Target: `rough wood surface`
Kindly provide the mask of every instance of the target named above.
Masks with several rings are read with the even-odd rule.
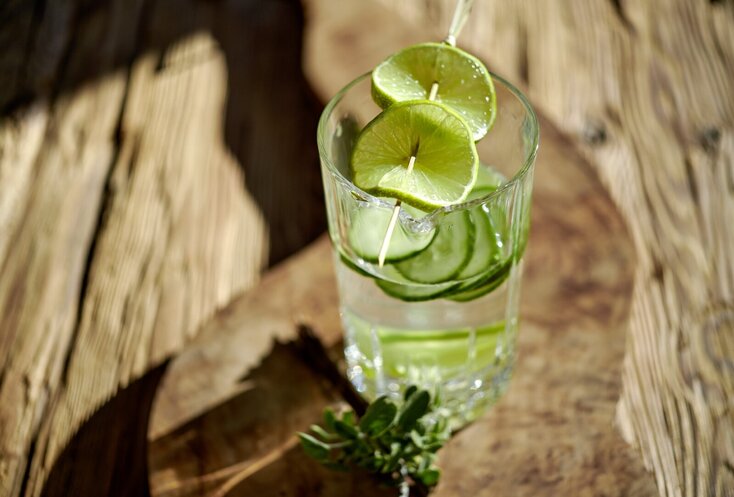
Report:
[[[325,226],[313,137],[319,108],[306,84],[300,66],[303,16],[299,2],[287,0],[241,0],[222,5],[192,0],[6,2],[0,8],[1,69],[0,96],[0,385],[0,496],[141,495],[148,491],[145,470],[145,430],[150,401],[166,357],[191,339],[201,324],[238,293],[252,286],[270,261],[277,261],[314,238]],[[274,90],[282,98],[266,99]]]
[[[454,438],[440,456],[445,476],[435,496],[550,495],[654,496],[654,482],[613,427],[615,408],[621,389],[621,370],[633,272],[632,246],[619,214],[586,163],[567,140],[542,118],[542,143],[537,165],[532,224],[524,281],[518,364],[508,394],[485,416]],[[195,342],[171,364],[159,388],[151,413],[149,454],[151,493],[155,496],[385,496],[387,490],[371,487],[363,475],[330,473],[311,463],[294,443],[293,431],[305,428],[336,395],[285,340],[294,338],[297,321],[311,324],[338,358],[340,326],[329,241],[325,238],[268,275],[257,289],[237,299],[207,324]],[[330,96],[344,83],[399,47],[427,36],[425,31],[410,28],[373,2],[345,1],[314,0],[307,3],[309,24],[307,71],[322,97]]]
[[[630,228],[638,257],[623,389],[617,419],[624,437],[639,448],[663,496],[706,496],[734,494],[734,1],[653,0],[641,2],[600,0],[512,1],[478,0],[463,39],[465,45],[490,59],[508,77],[525,80],[530,95],[559,127],[575,138],[595,167]],[[421,26],[446,26],[449,21],[454,0],[398,1],[383,1]]]

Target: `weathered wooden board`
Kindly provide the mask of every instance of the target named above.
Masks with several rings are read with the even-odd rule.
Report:
[[[16,0],[0,5],[0,74],[0,330],[0,495],[71,494],[140,494],[141,429],[159,369],[139,377],[159,357],[181,345],[215,307],[189,310],[190,328],[166,326],[163,317],[149,331],[128,334],[136,319],[114,332],[88,324],[78,333],[91,271],[113,246],[121,274],[140,268],[141,253],[121,259],[113,235],[104,235],[109,225],[115,234],[129,233],[136,215],[121,203],[140,198],[140,184],[128,177],[123,195],[113,191],[113,172],[126,162],[118,156],[138,138],[121,131],[134,67],[145,94],[183,87],[171,79],[192,82],[192,101],[216,104],[227,65],[223,136],[208,134],[218,123],[191,123],[186,129],[204,129],[202,137],[189,135],[189,144],[222,139],[244,171],[246,188],[233,203],[255,201],[275,236],[270,255],[279,259],[305,239],[295,228],[314,223],[316,190],[298,201],[299,225],[289,221],[295,185],[319,183],[296,178],[313,147],[300,152],[300,139],[312,143],[313,121],[288,120],[287,135],[280,134],[282,121],[257,118],[310,113],[294,55],[300,48],[300,11],[291,0],[97,2]],[[694,495],[729,487],[734,459],[731,380],[718,366],[731,357],[731,257],[732,167],[732,88],[734,60],[734,5],[731,1],[512,1],[479,0],[464,41],[517,83],[526,80],[532,97],[591,160],[629,224],[639,260],[627,376],[627,388],[620,419],[626,435],[640,445],[664,493]],[[325,70],[317,65],[318,52],[308,50],[311,79],[323,95],[389,53],[382,35],[398,46],[429,37],[368,6],[330,5],[325,10],[308,1],[310,19],[333,19],[336,29],[325,48],[352,60]],[[240,286],[244,264],[256,272],[268,247],[249,231],[228,262],[218,253],[187,258],[182,266],[160,262],[162,281],[173,281],[191,270],[191,282],[211,304],[252,284],[254,274]],[[181,101],[181,115],[165,100],[146,111],[137,106],[133,118],[149,118],[141,133],[155,132],[161,148],[174,149],[178,132],[160,133],[158,109],[170,124],[179,121],[189,100],[187,91],[174,92]],[[448,2],[388,1],[387,6],[421,7],[410,15],[425,29],[446,16]],[[720,302],[712,328],[696,326],[695,306],[680,296],[681,290],[700,291],[707,299]],[[361,29],[381,36],[360,37],[364,52],[353,52],[354,27],[338,26],[350,7],[359,10]],[[233,268],[231,289],[222,292],[221,280],[203,278],[200,264]],[[164,257],[202,246],[199,238],[178,237]],[[114,304],[116,287],[97,282],[98,308]],[[295,83],[287,98],[269,100],[273,81]],[[144,75],[150,60],[135,60],[142,51],[161,55],[154,75]],[[208,142],[219,166],[238,176],[215,143]],[[294,164],[284,184],[268,165]],[[87,363],[90,378],[101,372],[103,379],[90,394],[88,378],[78,371]],[[265,48],[273,43],[284,51],[274,67]],[[277,147],[264,147],[263,132],[280,136]],[[684,365],[682,375],[663,374],[670,363]],[[250,108],[270,102],[283,106],[255,113]],[[199,63],[219,74],[211,80],[197,67]],[[199,95],[203,81],[213,82],[213,92]],[[170,179],[171,168],[157,164],[157,170]],[[95,357],[100,349],[107,362],[82,359]],[[128,280],[127,295],[133,295],[136,286]],[[143,147],[149,159],[160,152]],[[195,172],[188,161],[182,175]],[[677,267],[681,260],[689,264],[683,273]],[[177,312],[170,304],[161,316]],[[66,380],[73,361],[77,372]],[[177,44],[193,32],[199,36]],[[96,241],[106,236],[105,249]],[[188,198],[178,190],[173,198]]]
[[[597,171],[629,226],[638,258],[623,387],[617,419],[624,436],[641,451],[647,467],[653,470],[661,496],[693,496],[734,495],[734,1],[675,0],[621,1],[596,0],[516,1],[478,0],[463,41],[475,51],[488,57],[504,74],[526,82],[530,95],[559,127],[573,137]],[[385,5],[402,12],[419,26],[447,26],[455,0],[382,0]]]
[[[144,442],[149,400],[159,372],[156,366],[181,347],[216,310],[256,282],[262,269],[315,238],[325,226],[314,140],[319,105],[306,84],[300,67],[303,17],[300,4],[292,0],[242,0],[225,4],[192,0],[126,0],[42,2],[20,0],[0,5],[0,40],[6,41],[0,59],[0,236],[0,496],[75,495],[139,495],[145,492]],[[297,209],[298,223],[290,222]],[[274,91],[282,98],[268,99]]]
[[[445,474],[436,496],[545,495],[652,496],[655,492],[653,480],[613,427],[615,408],[621,389],[621,371],[634,265],[632,245],[617,211],[586,163],[565,138],[542,118],[542,144],[537,166],[531,237],[524,280],[518,364],[508,393],[491,412],[455,437],[442,453],[441,462]],[[149,455],[151,492],[153,496],[222,495],[305,496],[352,496],[385,495],[385,489],[370,489],[363,477],[326,472],[313,464],[293,444],[293,431],[305,428],[335,396],[287,345],[273,345],[273,339],[293,339],[297,321],[313,325],[326,345],[338,353],[340,328],[329,241],[325,238],[265,277],[260,286],[233,302],[204,328],[195,342],[170,365],[155,399],[149,427]],[[324,98],[393,50],[427,36],[424,31],[410,28],[372,2],[336,2],[309,1],[308,74]]]
[[[60,95],[52,104],[44,99],[18,113],[15,120],[3,119],[7,140],[2,145],[12,153],[2,155],[0,166],[0,198],[11,199],[2,215],[5,222],[0,249],[0,370],[0,495],[18,495],[27,484],[24,480],[41,424],[47,420],[49,406],[63,378],[70,344],[74,338],[86,264],[99,216],[108,169],[115,156],[114,138],[126,85],[125,75],[111,71],[104,80],[73,95]],[[100,34],[95,30],[84,30],[79,34],[78,48],[69,60],[70,66],[89,56],[92,45],[97,50],[102,70],[113,70],[107,63],[115,54],[115,41],[129,26],[129,19],[111,19],[104,26],[112,42],[109,50],[99,50]],[[137,12],[137,5],[131,5],[131,12]]]

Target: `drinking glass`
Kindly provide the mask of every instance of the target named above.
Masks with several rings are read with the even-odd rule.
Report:
[[[382,111],[372,100],[370,74],[365,74],[346,86],[327,105],[318,124],[318,141],[329,227],[335,260],[348,378],[368,400],[383,394],[399,399],[407,386],[416,385],[430,391],[439,398],[440,409],[455,428],[467,423],[493,404],[506,389],[514,364],[523,255],[528,236],[534,164],[539,141],[538,121],[524,95],[501,77],[492,74],[497,96],[497,115],[493,127],[477,145],[485,186],[474,191],[467,201],[426,213],[403,207],[391,242],[416,247],[416,252],[380,266],[374,258],[366,257],[359,245],[371,219],[384,219],[392,210],[396,200],[372,196],[353,184],[349,165],[352,148],[361,129]]]

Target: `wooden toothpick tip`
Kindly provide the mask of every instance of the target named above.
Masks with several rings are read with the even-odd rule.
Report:
[[[401,201],[397,200],[393,208],[392,214],[384,237],[382,243],[380,251],[378,257],[378,266],[383,268],[389,246],[390,240],[392,236],[399,214],[401,206]]]
[[[438,89],[439,86],[437,82],[434,82],[431,87],[430,91],[429,98],[430,101],[434,101],[437,95]]]
[[[378,257],[378,267],[383,268],[389,246],[398,218],[401,207],[401,201],[397,200],[394,205],[390,220],[383,239]],[[437,95],[439,86],[437,82],[433,82],[429,94],[429,100],[434,101]],[[412,173],[416,160],[416,156],[412,155],[409,160],[407,170],[407,174]]]

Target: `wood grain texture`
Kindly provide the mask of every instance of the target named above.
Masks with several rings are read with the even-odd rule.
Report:
[[[234,295],[253,285],[269,262],[285,257],[323,231],[324,219],[314,137],[318,107],[300,71],[302,16],[300,4],[292,0],[238,1],[223,5],[191,0],[12,2],[1,5],[0,39],[8,41],[8,50],[0,54],[0,66],[11,76],[0,83],[0,323],[0,496],[139,495],[146,493],[145,430],[151,397],[168,356],[194,336],[200,325]],[[280,93],[281,99],[264,98],[271,90]],[[290,222],[297,211],[299,224]]]
[[[48,446],[43,458],[38,458],[30,477],[42,486],[61,449],[65,447],[89,411],[98,407],[118,388],[126,386],[185,342],[214,310],[224,305],[233,293],[253,283],[265,263],[266,234],[262,217],[244,194],[241,172],[221,141],[221,110],[226,92],[226,74],[223,59],[209,36],[192,37],[169,49],[167,71],[177,71],[176,59],[184,61],[193,53],[203,58],[173,79],[165,71],[156,75],[157,56],[140,57],[133,66],[122,125],[124,138],[112,169],[104,230],[97,237],[95,251],[102,256],[92,261],[76,336],[76,346],[69,359],[65,388],[54,407],[52,420],[42,426],[39,442]],[[180,125],[170,126],[179,119]]]
[[[14,180],[2,183],[0,197],[15,198],[4,217],[9,220],[0,279],[0,327],[3,346],[0,352],[0,395],[3,400],[0,412],[0,492],[4,495],[18,495],[25,485],[24,478],[31,448],[56,390],[63,380],[66,358],[73,339],[85,266],[94,235],[108,171],[115,154],[114,134],[119,118],[126,82],[125,74],[112,74],[96,86],[82,89],[78,95],[59,98],[51,108],[42,102],[17,116],[19,133],[13,145],[27,158],[16,163],[14,154],[3,155],[3,171],[14,169]],[[88,45],[100,41],[96,33],[85,32],[80,37],[79,56],[84,56]],[[113,38],[121,26],[108,26]]]
[[[512,78],[525,80],[530,94],[561,129],[573,136],[593,165],[624,216],[632,234],[638,257],[624,377],[624,390],[618,406],[617,424],[627,440],[640,449],[647,467],[654,472],[661,496],[734,495],[734,238],[734,32],[734,3],[676,0],[637,2],[602,1],[478,1],[462,41]],[[383,2],[420,25],[447,26],[454,1],[428,0],[419,7],[415,2]]]
[[[615,406],[621,391],[621,371],[633,273],[632,247],[621,218],[588,165],[569,142],[546,119],[541,119],[542,145],[537,164],[531,237],[526,259],[518,363],[509,391],[496,407],[453,439],[440,455],[445,477],[434,496],[566,495],[654,496],[654,481],[614,429]],[[332,262],[327,238],[268,274],[259,287],[237,299],[207,325],[195,342],[171,364],[158,390],[151,417],[149,454],[151,493],[155,496],[376,496],[390,493],[370,485],[364,475],[329,473],[314,465],[293,443],[293,431],[305,428],[334,397],[284,340],[293,339],[297,321],[312,324],[335,356],[341,355],[340,330]],[[349,1],[315,0],[307,2],[309,21],[307,71],[324,99],[386,54],[428,34],[404,24],[374,2]]]

